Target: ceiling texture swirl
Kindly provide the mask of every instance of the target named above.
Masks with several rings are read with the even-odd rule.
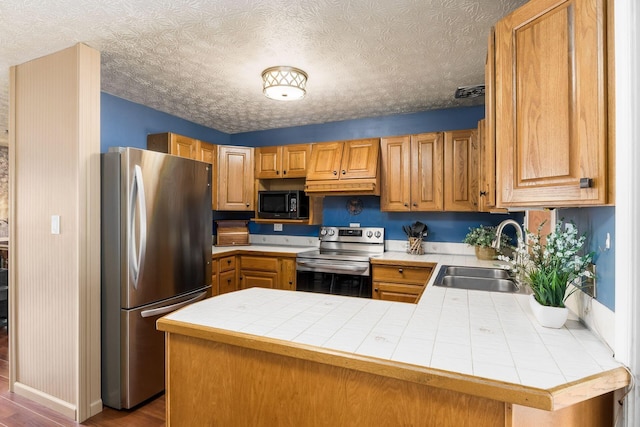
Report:
[[[252,131],[463,106],[484,104],[484,98],[453,99],[456,87],[483,83],[488,30],[497,20],[525,2],[520,0],[177,0],[3,0],[0,7],[0,143],[8,143],[9,67],[55,52],[81,42],[101,52],[101,85],[104,92],[231,134]],[[307,96],[301,101],[281,102],[268,99],[262,95],[261,71],[275,65],[295,66],[308,73]]]

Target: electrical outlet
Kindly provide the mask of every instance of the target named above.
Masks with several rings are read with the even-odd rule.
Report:
[[[592,263],[589,267],[589,271],[592,273],[592,277],[585,279],[582,289],[586,294],[595,299],[596,297],[596,265]]]
[[[276,223],[275,225],[274,223],[274,230],[275,232],[280,231],[280,232],[283,231],[283,224]]]

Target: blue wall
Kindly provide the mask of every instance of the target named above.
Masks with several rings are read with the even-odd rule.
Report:
[[[316,142],[390,136],[412,134],[427,132],[476,128],[478,121],[484,117],[484,106],[436,110],[406,114],[351,120],[261,131],[235,134],[231,135],[231,145],[237,145],[256,146],[283,145],[298,143]]]
[[[127,146],[146,148],[146,134],[170,131],[217,144],[258,146],[339,140],[474,128],[484,115],[484,107],[459,108],[354,120],[245,133],[230,135],[102,92],[101,97],[101,151],[106,152],[110,146]],[[470,227],[481,224],[494,225],[507,218],[513,218],[522,223],[522,214],[503,215],[499,214],[435,212],[403,213],[379,212],[380,198],[373,196],[358,197],[363,203],[363,211],[358,215],[352,215],[345,209],[350,197],[324,197],[323,224],[343,226],[356,222],[364,226],[384,226],[388,240],[404,240],[402,225],[408,225],[418,220],[427,224],[429,228],[428,241],[445,242],[461,242]],[[615,210],[612,206],[595,208],[563,209],[558,212],[558,218],[574,221],[581,232],[589,234],[589,250],[594,251],[597,270],[597,300],[614,311],[615,291],[615,252],[614,248],[615,232]],[[282,234],[290,235],[317,236],[319,226],[284,225]],[[252,215],[245,213],[214,212],[214,219],[249,219]],[[250,223],[250,231],[254,234],[280,234],[273,231],[273,226]],[[604,251],[607,232],[611,237],[611,249]]]
[[[615,207],[593,207],[587,208],[559,209],[557,213],[557,218],[575,222],[580,233],[587,233],[587,250],[595,252],[594,259],[597,274],[596,283],[596,299],[601,303],[613,311],[615,310]],[[606,234],[610,233],[610,249],[605,250]]]
[[[106,152],[110,146],[121,146],[141,148],[146,148],[147,134],[160,133],[169,131],[216,144],[230,144],[230,135],[194,123],[115,96],[102,92],[101,97],[101,152]]]

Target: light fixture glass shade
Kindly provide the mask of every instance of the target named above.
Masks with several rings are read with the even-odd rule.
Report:
[[[263,86],[263,92],[266,97],[276,100],[289,101],[302,99],[306,93],[306,84],[308,76],[304,71],[293,67],[285,66],[279,66],[266,69],[262,72]]]

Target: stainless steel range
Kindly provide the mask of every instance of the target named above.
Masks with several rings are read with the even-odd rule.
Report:
[[[371,282],[369,258],[381,255],[384,251],[384,228],[376,227],[326,227],[322,226],[319,233],[320,245],[319,250],[300,253],[297,258],[297,290],[304,291],[364,297],[371,298]]]

